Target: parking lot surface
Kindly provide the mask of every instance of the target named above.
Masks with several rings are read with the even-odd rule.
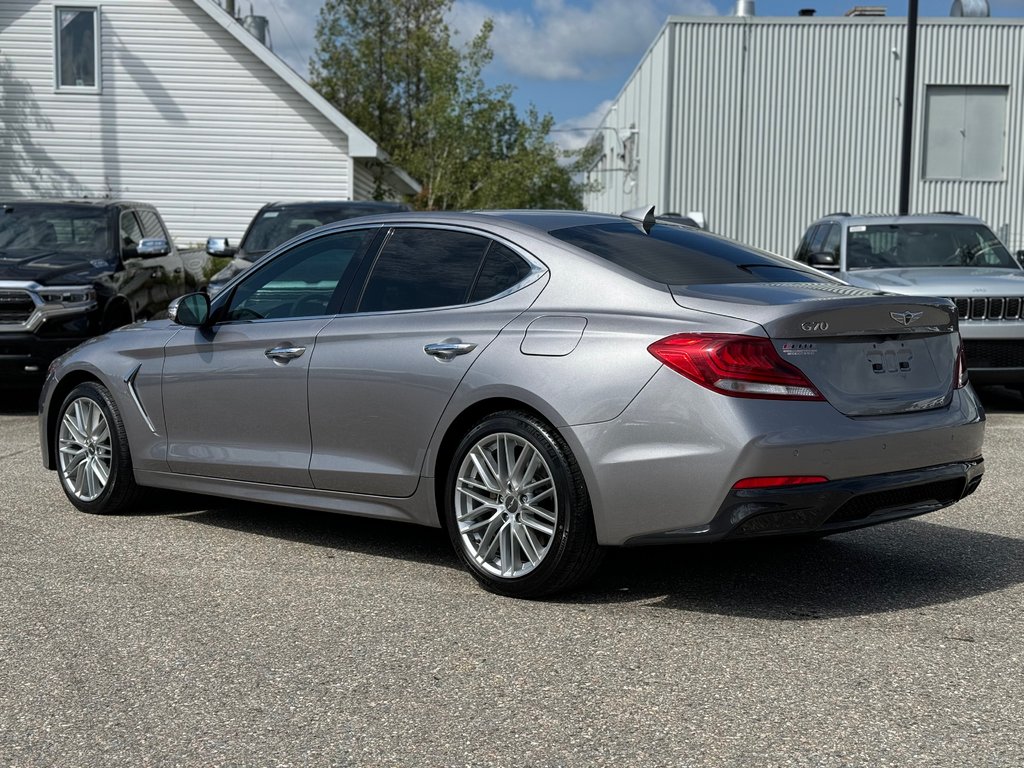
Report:
[[[161,494],[138,516],[95,517],[76,512],[40,462],[33,404],[11,401],[0,412],[0,766],[711,766],[1019,766],[1024,764],[1024,514],[1024,401],[1013,392],[983,391],[988,413],[985,480],[976,494],[954,507],[913,520],[815,540],[616,551],[586,590],[543,603],[488,595],[460,568],[444,534],[436,530],[200,497]]]

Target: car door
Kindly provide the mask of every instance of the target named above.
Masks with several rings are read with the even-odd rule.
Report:
[[[350,283],[358,258],[375,232],[371,229],[335,233],[306,240],[257,269],[214,307],[214,326],[204,329],[183,328],[165,348],[163,394],[168,436],[168,463],[173,472],[298,487],[311,487],[309,468],[311,450],[307,389],[307,377],[316,337],[337,310]]]
[[[363,288],[350,304],[355,311],[333,318],[318,335],[309,378],[310,427],[313,451],[310,474],[317,489],[395,497],[410,496],[416,489],[428,443],[444,409],[470,366],[504,326],[529,307],[540,291],[542,268],[508,247],[479,234],[439,228],[413,227],[394,229],[376,259]]]

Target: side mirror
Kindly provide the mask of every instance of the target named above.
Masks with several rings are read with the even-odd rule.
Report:
[[[237,248],[230,247],[228,238],[212,237],[208,237],[206,244],[206,254],[219,257],[232,257],[237,253]]]
[[[191,293],[174,299],[168,306],[168,315],[172,322],[189,327],[203,327],[209,319],[210,313],[210,299],[203,293]]]
[[[170,244],[165,238],[144,238],[139,243],[135,250],[135,255],[142,257],[155,257],[168,255],[171,249]]]
[[[813,267],[824,271],[835,272],[839,272],[839,265],[834,254],[825,252],[811,254],[808,258],[808,264]]]
[[[1023,264],[1024,266],[1024,250],[1018,250],[1015,255],[1019,263]]]

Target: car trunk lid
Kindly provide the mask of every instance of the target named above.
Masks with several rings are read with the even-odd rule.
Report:
[[[871,416],[912,412],[945,406],[952,396],[960,343],[955,306],[946,299],[909,297],[884,294],[834,283],[750,283],[736,284],[672,286],[673,298],[682,307],[752,321],[764,328],[782,359],[798,368],[836,409],[849,416]]]

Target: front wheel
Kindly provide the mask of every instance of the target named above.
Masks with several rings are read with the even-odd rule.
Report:
[[[480,583],[492,592],[515,597],[538,597],[574,587],[594,573],[604,553],[597,544],[589,498],[580,469],[566,443],[551,426],[530,414],[509,410],[486,417],[469,431],[455,451],[448,473],[445,498],[447,528],[456,551]]]
[[[57,468],[63,490],[73,505],[84,512],[103,514],[125,511],[138,501],[141,492],[134,479],[127,437],[116,405],[107,389],[97,383],[87,382],[75,387],[64,400],[59,413],[56,430]]]

